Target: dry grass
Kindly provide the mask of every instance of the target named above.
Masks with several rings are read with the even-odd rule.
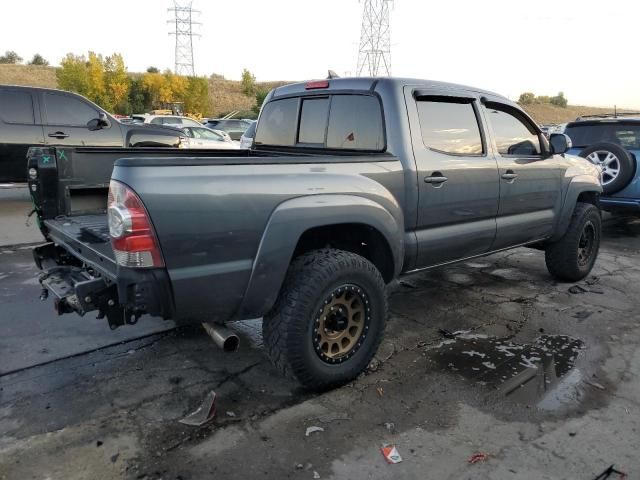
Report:
[[[0,64],[0,84],[23,85],[52,88],[56,88],[57,82],[55,73],[56,67],[23,65],[10,65]]]
[[[246,111],[251,110],[256,102],[254,97],[247,97],[242,91],[242,87],[239,81],[228,80],[216,78],[209,79],[209,100],[213,117],[235,110]],[[288,82],[258,82],[257,86],[268,90],[283,85]]]
[[[524,105],[523,107],[532,118],[539,124],[554,124],[565,123],[573,120],[582,115],[613,113],[612,108],[605,108],[581,106],[574,106],[570,105],[565,108],[563,108],[549,104],[535,104],[531,105]]]

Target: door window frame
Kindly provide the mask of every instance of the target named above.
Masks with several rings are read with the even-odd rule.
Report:
[[[457,157],[471,157],[486,158],[488,154],[488,150],[487,139],[479,107],[477,98],[470,96],[441,94],[417,89],[413,91],[413,96],[415,103],[418,124],[420,128],[419,133],[420,141],[424,148],[433,152],[440,154]],[[482,153],[476,154],[460,153],[443,151],[432,147],[426,144],[422,132],[422,126],[420,122],[420,116],[418,106],[419,101],[430,101],[436,103],[446,103],[471,104],[479,131],[482,149]]]
[[[99,114],[105,112],[96,105],[89,101],[81,97],[60,91],[44,91],[39,95],[42,106],[42,122],[44,126],[51,127],[55,127],[59,126],[64,127],[86,127],[86,124],[62,123],[50,123],[47,108],[47,104],[45,95],[51,95],[71,98],[84,104],[94,110],[97,116],[93,118],[98,118]],[[109,115],[106,116],[111,119]],[[110,126],[105,128],[112,128]]]
[[[484,112],[487,124],[492,134],[492,139],[493,147],[497,156],[508,158],[519,158],[542,159],[549,157],[548,144],[544,141],[544,136],[535,122],[519,109],[513,106],[501,102],[483,98],[481,101],[485,110]],[[530,132],[535,134],[538,139],[541,153],[532,155],[510,154],[504,154],[499,152],[496,140],[496,134],[488,112],[489,109],[497,110],[510,115],[514,117],[522,123]]]

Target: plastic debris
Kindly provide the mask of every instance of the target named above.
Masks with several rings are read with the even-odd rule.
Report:
[[[393,432],[395,428],[395,424],[392,422],[385,422],[384,424],[387,430],[391,432]]]
[[[384,395],[384,391],[382,387],[377,387],[376,389],[378,393],[381,397]]]
[[[305,434],[306,437],[309,437],[312,433],[319,432],[324,432],[324,428],[317,426],[309,426],[311,427],[307,427]]]
[[[313,478],[315,479],[319,479],[321,478],[318,472],[316,471],[314,471],[313,474]]]
[[[392,464],[396,464],[402,462],[402,458],[398,451],[396,445],[391,444],[381,446],[381,451],[387,463]]]
[[[214,391],[210,391],[197,409],[179,421],[180,423],[192,426],[201,426],[210,421],[214,418],[216,411],[215,402],[216,398],[216,394]]]
[[[591,380],[587,380],[584,382],[593,387],[603,391],[606,390],[606,387],[596,382],[590,381]]]
[[[473,464],[486,461],[489,459],[489,455],[485,453],[475,453],[468,458],[468,463]]]
[[[594,479],[595,480],[602,480],[609,479],[614,474],[618,475],[619,480],[620,479],[625,479],[627,476],[627,474],[614,468],[614,465],[610,465],[609,467]]]
[[[229,417],[236,417],[236,414],[232,411],[227,411],[226,414]]]
[[[579,294],[586,293],[589,291],[579,285],[574,285],[568,289],[568,292],[572,294]]]

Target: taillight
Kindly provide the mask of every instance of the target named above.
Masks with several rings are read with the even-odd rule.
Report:
[[[164,263],[156,237],[147,212],[139,197],[129,188],[122,183],[111,180],[108,197],[108,218],[109,230],[117,263],[122,266],[135,268],[154,267],[163,267]]]

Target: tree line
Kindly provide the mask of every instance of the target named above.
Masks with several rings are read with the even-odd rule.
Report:
[[[6,51],[4,55],[0,55],[0,64],[21,64],[23,60],[15,51]],[[46,66],[50,63],[45,59],[38,53],[33,56],[31,61],[27,62],[28,65],[33,65]]]
[[[565,96],[563,92],[559,92],[556,96],[537,96],[531,92],[523,92],[519,98],[518,103],[522,105],[543,104],[550,104],[565,108],[567,107],[568,101]]]

